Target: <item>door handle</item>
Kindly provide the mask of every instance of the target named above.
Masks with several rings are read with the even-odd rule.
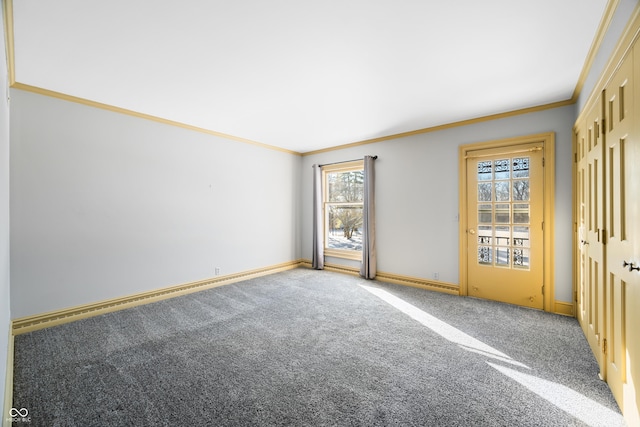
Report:
[[[589,242],[585,240],[581,240],[581,244],[584,245],[588,245],[589,243]]]
[[[635,266],[633,262],[628,262],[625,260],[623,260],[623,262],[622,266],[625,267],[629,267],[629,272],[636,271],[640,271],[640,266]]]
[[[473,234],[472,235],[476,233],[474,229],[470,229],[469,232],[469,234]]]

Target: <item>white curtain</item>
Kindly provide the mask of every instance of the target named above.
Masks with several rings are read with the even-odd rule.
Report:
[[[377,271],[377,265],[375,241],[375,173],[374,162],[377,156],[364,156],[364,184],[363,229],[363,244],[362,253],[363,257],[360,271],[360,275],[367,279],[375,279]]]
[[[312,262],[312,268],[321,270],[324,269],[324,257],[323,226],[322,203],[322,171],[320,165],[314,164],[313,167],[313,239]]]

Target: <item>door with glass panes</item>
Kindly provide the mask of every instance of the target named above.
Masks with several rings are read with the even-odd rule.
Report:
[[[467,177],[467,295],[540,309],[544,307],[543,292],[544,277],[543,260],[544,245],[543,238],[544,196],[543,148],[541,142],[468,152],[466,157]]]

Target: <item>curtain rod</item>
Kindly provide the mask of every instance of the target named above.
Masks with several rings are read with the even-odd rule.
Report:
[[[324,164],[319,165],[320,167],[337,164],[352,162],[360,160],[363,160],[361,159],[356,159],[352,160],[349,160],[337,162],[330,163]],[[371,156],[373,160],[375,160],[379,157],[376,155],[375,156]]]

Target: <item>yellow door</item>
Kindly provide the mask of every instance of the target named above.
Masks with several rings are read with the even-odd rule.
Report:
[[[585,180],[585,222],[582,232],[583,238],[582,253],[586,259],[585,266],[585,277],[586,281],[585,298],[586,310],[583,328],[588,341],[600,368],[600,375],[604,379],[606,369],[601,339],[603,339],[605,302],[604,279],[605,275],[603,234],[604,230],[604,210],[603,206],[604,198],[604,151],[602,121],[602,99],[600,95],[586,116],[586,141],[584,166]]]
[[[627,235],[624,202],[624,189],[627,184],[625,173],[625,161],[629,136],[633,126],[632,110],[633,102],[633,91],[632,72],[633,68],[632,55],[629,55],[615,74],[605,90],[605,130],[606,134],[605,165],[605,237],[605,253],[606,269],[605,280],[606,304],[605,316],[606,332],[603,347],[606,358],[606,378],[615,397],[621,405],[626,372],[625,340],[626,322],[624,315],[626,300],[626,283],[622,278],[626,275],[621,264],[626,257],[629,241]]]
[[[640,382],[640,281],[640,204],[638,200],[640,189],[640,152],[639,117],[634,105],[634,96],[640,96],[639,84],[634,84],[634,67],[640,67],[640,48],[636,48],[627,57],[613,76],[605,91],[605,125],[606,129],[605,198],[606,239],[605,246],[606,274],[606,332],[603,347],[606,359],[606,379],[617,401],[630,425],[640,425],[638,410],[639,402],[635,385]],[[635,75],[640,73],[636,68]]]
[[[474,151],[467,154],[466,164],[467,170],[467,271],[468,295],[488,299],[540,309],[544,307],[543,294],[544,277],[543,260],[544,249],[543,234],[544,198],[543,148],[541,143],[532,143]]]
[[[576,168],[575,186],[576,196],[575,200],[576,206],[575,214],[577,218],[577,232],[578,232],[576,256],[576,287],[575,292],[576,312],[576,316],[585,334],[587,333],[588,321],[588,309],[589,305],[588,294],[588,243],[586,239],[587,216],[589,212],[587,205],[588,196],[587,191],[587,173],[586,148],[587,143],[586,138],[586,121],[582,120],[575,128]]]

